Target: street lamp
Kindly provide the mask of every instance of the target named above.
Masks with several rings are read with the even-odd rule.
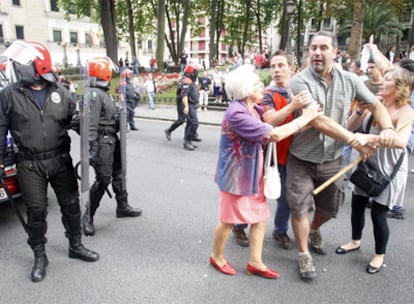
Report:
[[[287,40],[287,50],[289,54],[291,51],[291,43],[290,34],[291,22],[291,18],[294,8],[294,1],[292,0],[288,0],[286,4],[286,9],[288,16],[288,23]]]

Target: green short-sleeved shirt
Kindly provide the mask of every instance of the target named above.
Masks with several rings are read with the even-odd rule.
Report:
[[[328,116],[339,124],[345,127],[347,115],[352,101],[356,100],[363,103],[376,103],[376,97],[369,90],[358,76],[350,72],[342,70],[334,67],[332,71],[332,81],[330,87],[312,68],[308,67],[300,73],[294,76],[289,85],[294,95],[304,91],[309,91],[314,99],[319,102],[324,115]],[[334,160],[341,156],[343,143],[336,140],[312,128],[295,135],[290,147],[290,152],[295,156],[300,159],[314,163],[321,163]]]

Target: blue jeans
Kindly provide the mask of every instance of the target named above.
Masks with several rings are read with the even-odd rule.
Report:
[[[278,164],[279,174],[280,172],[281,188],[281,195],[277,201],[277,205],[274,220],[274,232],[278,234],[282,234],[287,232],[288,228],[288,223],[290,215],[290,209],[289,209],[286,197],[286,176],[287,178],[286,169],[286,165]]]
[[[154,103],[155,93],[153,92],[148,92],[147,95],[148,93],[148,98],[149,98],[148,102],[148,106],[150,109],[154,109]]]

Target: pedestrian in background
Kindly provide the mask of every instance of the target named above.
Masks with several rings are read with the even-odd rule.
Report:
[[[155,108],[155,103],[154,105],[155,99],[155,92],[156,88],[155,83],[153,79],[153,74],[149,73],[144,84],[148,98],[148,108],[152,110],[156,109]]]
[[[199,80],[199,101],[200,109],[207,111],[208,104],[208,100],[211,89],[211,80],[208,76],[207,70],[202,73],[202,77]]]
[[[69,82],[69,90],[73,101],[76,101],[77,99],[77,90],[78,86],[77,85],[73,80],[69,79],[68,78]]]

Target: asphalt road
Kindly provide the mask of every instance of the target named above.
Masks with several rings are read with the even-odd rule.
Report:
[[[410,174],[406,196],[406,220],[389,219],[391,233],[386,260],[386,267],[376,275],[366,274],[365,268],[374,250],[371,220],[367,211],[367,222],[360,251],[343,256],[334,254],[335,247],[350,240],[350,194],[348,189],[345,205],[341,208],[338,218],[332,220],[321,229],[329,253],[325,256],[314,255],[318,278],[307,284],[298,278],[296,249],[286,251],[278,247],[271,235],[272,219],[268,222],[263,255],[265,263],[280,272],[281,276],[278,280],[270,280],[246,275],[245,269],[248,257],[248,249],[240,247],[230,238],[225,252],[228,259],[238,271],[237,276],[225,276],[210,266],[208,261],[212,245],[213,230],[217,222],[218,201],[218,190],[213,181],[218,152],[219,127],[202,125],[199,132],[203,140],[196,151],[190,152],[182,149],[183,127],[176,131],[171,142],[165,140],[163,133],[169,122],[139,120],[137,124],[141,131],[128,133],[128,184],[130,204],[145,210],[140,218],[116,219],[115,214],[115,201],[105,196],[95,218],[97,232],[94,237],[84,238],[84,245],[99,252],[100,260],[94,264],[68,258],[67,254],[68,244],[65,237],[55,196],[51,190],[49,197],[48,234],[47,252],[50,262],[45,280],[40,283],[32,283],[29,278],[34,256],[26,242],[26,235],[10,205],[0,206],[0,303],[161,303],[328,303],[414,303],[412,255],[414,251],[413,224],[414,220],[413,185],[414,174]],[[73,155],[77,159],[78,137],[73,134]],[[269,201],[273,214],[276,202]],[[410,158],[410,168],[414,168],[414,161]]]

